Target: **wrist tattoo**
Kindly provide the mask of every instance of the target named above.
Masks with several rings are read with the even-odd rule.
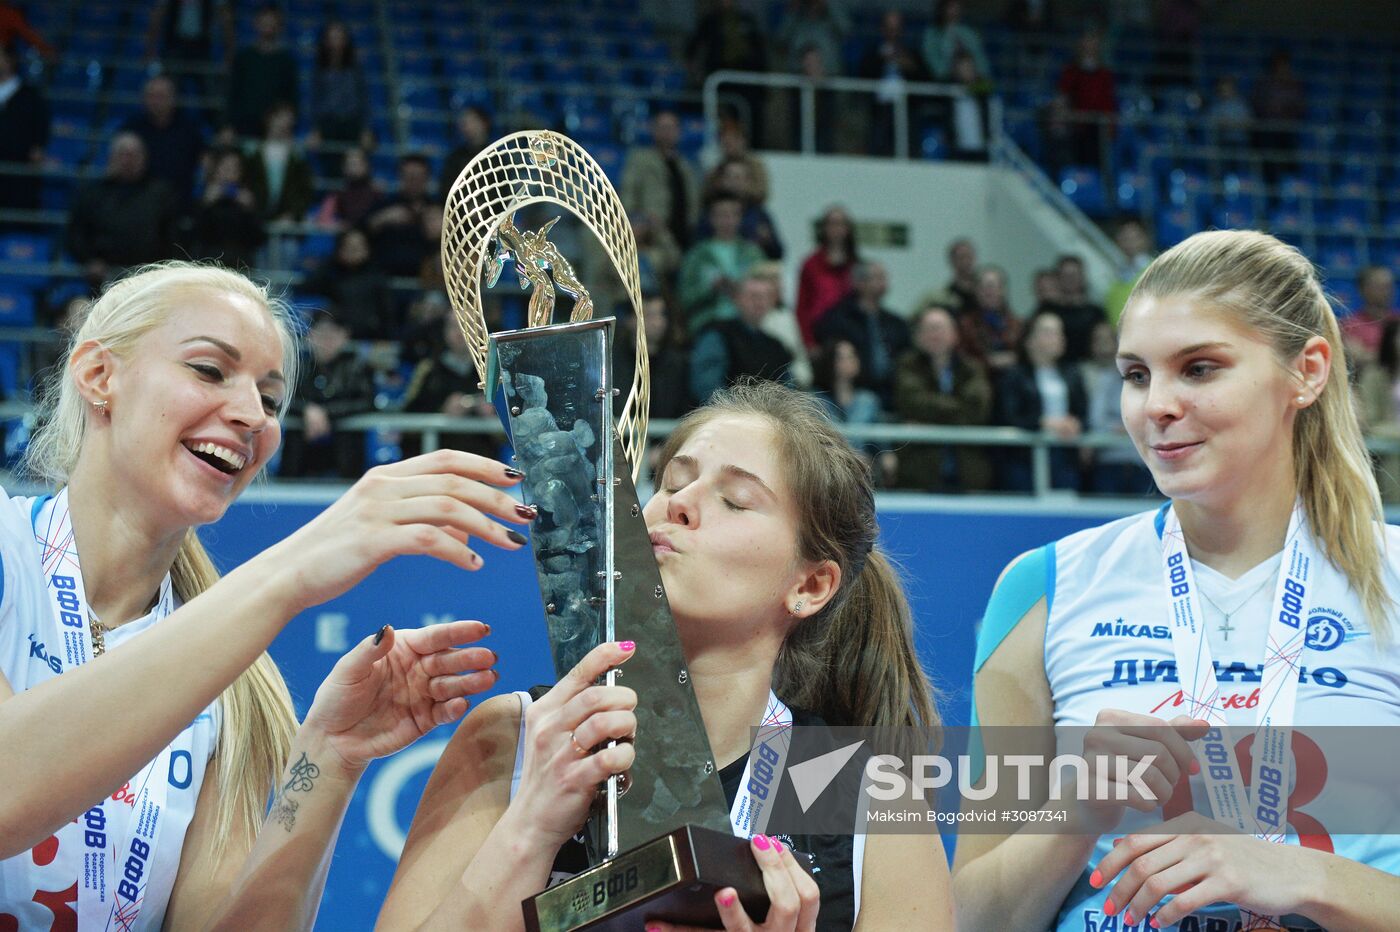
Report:
[[[298,760],[289,767],[290,778],[278,791],[274,797],[269,815],[271,821],[284,827],[289,833],[295,824],[299,803],[287,795],[291,793],[311,793],[316,780],[320,775],[319,767],[308,759],[304,751]]]

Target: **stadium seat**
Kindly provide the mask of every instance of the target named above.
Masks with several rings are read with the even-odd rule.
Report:
[[[1094,168],[1081,166],[1067,168],[1061,171],[1059,178],[1059,188],[1066,197],[1087,214],[1091,216],[1105,216],[1108,211],[1108,201],[1100,171]]]
[[[0,326],[19,327],[33,326],[35,322],[35,297],[32,291],[12,283],[0,284]]]

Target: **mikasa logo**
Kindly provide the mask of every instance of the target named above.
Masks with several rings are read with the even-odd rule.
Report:
[[[1091,632],[1091,637],[1123,637],[1157,639],[1170,639],[1170,629],[1164,625],[1141,625],[1125,624],[1121,617],[1112,622],[1097,622]]]

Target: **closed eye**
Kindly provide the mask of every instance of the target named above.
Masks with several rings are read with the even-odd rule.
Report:
[[[211,381],[222,381],[224,376],[222,371],[217,366],[199,363],[189,363],[187,366],[203,377]]]
[[[729,510],[739,512],[746,511],[747,509],[722,496],[721,495],[721,500],[723,503]]]

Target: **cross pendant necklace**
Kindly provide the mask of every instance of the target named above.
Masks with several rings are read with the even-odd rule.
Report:
[[[1198,585],[1197,590],[1215,610],[1223,614],[1223,620],[1217,629],[1222,634],[1224,642],[1228,642],[1229,633],[1236,630],[1236,627],[1230,625],[1231,616],[1236,613],[1262,589],[1270,580],[1267,578],[1256,587],[1230,611],[1224,610],[1202,589]]]

